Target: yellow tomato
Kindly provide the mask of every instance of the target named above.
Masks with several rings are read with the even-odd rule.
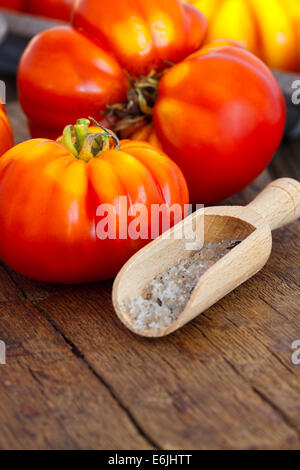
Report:
[[[209,21],[208,41],[223,38],[231,39],[239,42],[266,62],[271,68],[292,71],[300,71],[300,0],[185,0],[192,4],[204,13]]]

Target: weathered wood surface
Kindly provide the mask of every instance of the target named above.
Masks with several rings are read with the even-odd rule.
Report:
[[[7,364],[0,366],[0,449],[41,449],[152,449],[250,449],[300,448],[300,367],[292,364],[292,342],[300,338],[299,250],[300,246],[300,222],[274,233],[273,253],[266,267],[260,273],[180,331],[165,339],[151,340],[138,337],[126,330],[114,314],[111,302],[111,282],[76,287],[48,285],[32,282],[18,275],[2,264],[0,268],[0,339],[7,343]],[[253,185],[232,199],[228,203],[248,203],[268,182],[277,177],[288,176],[300,179],[300,142],[284,143],[269,169]],[[16,104],[7,106],[19,141],[26,137],[24,122]]]

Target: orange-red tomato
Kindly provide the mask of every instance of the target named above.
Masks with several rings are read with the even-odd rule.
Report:
[[[132,139],[135,140],[145,141],[159,148],[162,148],[162,144],[159,139],[156,132],[154,125],[151,123],[142,127],[133,133],[131,136]]]
[[[99,5],[99,0],[79,0],[74,7],[73,26],[97,42],[114,55],[121,64],[133,75],[147,74],[153,69],[158,70],[165,67],[166,61],[177,62],[183,59],[202,44],[206,31],[206,21],[203,15],[198,13],[196,9],[187,4],[181,4],[176,0],[130,0],[126,2],[120,2],[120,0],[111,0],[104,5]]]
[[[1,8],[5,8],[10,10],[23,11],[25,7],[26,0],[0,0],[0,6]]]
[[[105,109],[106,104],[118,102],[125,99],[129,84],[127,76],[115,59],[87,38],[69,26],[62,26],[44,31],[35,37],[21,59],[19,70],[19,99],[27,115],[33,137],[57,138],[65,126],[70,122],[74,122],[82,116],[89,116],[99,119],[99,111]]]
[[[254,180],[269,163],[281,141],[283,135],[286,115],[284,99],[278,84],[273,75],[261,61],[241,47],[222,41],[206,46],[166,72],[160,82],[158,90],[158,98],[154,107],[154,127],[148,126],[133,134],[132,138],[144,139],[160,146],[181,168],[188,182],[191,200],[198,203],[213,203],[224,199],[241,190]]]
[[[123,66],[133,75],[150,72],[152,68],[160,69],[166,67],[167,62],[178,62],[199,47],[204,40],[207,24],[206,19],[197,9],[189,5],[184,5],[178,0],[131,0],[124,2],[117,0],[102,2],[98,0],[81,0],[76,3],[74,14],[74,27],[58,27],[39,34],[29,44],[20,62],[18,80],[20,102],[28,118],[33,137],[58,137],[64,126],[83,116],[91,116],[99,120],[101,111],[105,111],[106,105],[124,101],[129,86],[129,82]]]
[[[79,0],[74,7],[73,28],[55,28],[36,37],[28,47],[21,61],[18,79],[21,103],[27,115],[34,136],[57,136],[65,123],[83,114],[95,117],[109,105],[113,105],[114,117],[131,123],[127,129],[136,129],[144,120],[149,125],[153,117],[154,131],[150,126],[139,131],[138,138],[147,139],[164,150],[182,168],[188,182],[193,203],[213,203],[229,196],[245,187],[267,166],[282,139],[285,120],[285,104],[278,83],[265,65],[237,43],[223,41],[198,49],[205,37],[206,21],[197,9],[178,0],[113,0],[99,4],[99,0]],[[99,69],[104,77],[109,59],[111,62],[109,78],[103,83]],[[131,74],[130,80],[125,74],[124,69]],[[138,81],[141,73],[143,85]]]
[[[43,139],[30,140],[15,147],[0,158],[0,258],[18,272],[32,279],[49,282],[76,283],[105,280],[113,277],[128,258],[150,240],[126,238],[129,223],[135,219],[129,216],[124,239],[118,236],[118,226],[123,224],[118,206],[122,195],[129,208],[133,208],[135,204],[142,204],[148,211],[147,221],[149,238],[152,230],[160,232],[162,222],[150,219],[152,204],[166,204],[167,208],[176,203],[182,207],[188,203],[188,192],[185,180],[177,165],[162,152],[143,142],[133,141],[123,141],[120,149],[100,150],[98,154],[92,153],[96,141],[90,142],[91,134],[86,134],[82,150],[76,155],[75,143],[67,141],[68,132],[62,142]],[[116,239],[112,230],[108,239],[99,239],[98,224],[105,220],[103,212],[101,217],[98,208],[105,203],[114,209],[116,233]]]
[[[14,142],[12,129],[9,121],[7,117],[4,105],[0,103],[0,156],[2,155],[13,146]]]
[[[0,8],[4,8],[30,14],[67,21],[71,20],[71,15],[75,0],[0,0]]]
[[[73,6],[74,6],[75,0],[26,0],[26,10],[28,13],[46,17],[68,21],[71,19],[71,15]]]

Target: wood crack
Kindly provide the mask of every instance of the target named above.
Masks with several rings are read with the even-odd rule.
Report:
[[[262,297],[260,296],[259,295],[260,300],[261,300],[276,313],[281,317],[285,319],[286,321],[290,321],[290,319],[285,315],[274,307]]]
[[[255,339],[265,348],[266,348],[269,353],[282,365],[285,369],[289,371],[289,373],[294,374],[294,371],[285,364],[282,360],[275,352],[256,336]],[[232,319],[228,318],[228,321],[237,328],[238,328],[238,326]],[[265,303],[268,305],[269,305],[266,301]],[[284,317],[284,318],[288,320],[288,319]],[[279,312],[278,312],[279,314],[281,313]]]
[[[269,347],[265,344],[260,339],[256,337],[256,340],[264,347],[265,347],[272,356],[273,357],[290,373],[294,375],[296,375],[295,374],[292,368],[288,367],[286,363]]]
[[[122,402],[114,391],[106,381],[93,367],[84,355],[79,349],[64,333],[46,311],[40,308],[39,305],[29,298],[24,290],[17,282],[6,265],[2,261],[1,264],[11,280],[24,299],[28,300],[46,319],[54,329],[63,339],[70,348],[72,353],[85,364],[88,369],[93,375],[107,390],[113,399],[117,402],[118,406],[122,409],[132,424],[140,435],[150,446],[156,450],[162,450],[158,444],[145,432],[126,405]],[[29,371],[34,378],[36,379],[31,370]]]
[[[144,430],[137,421],[129,409],[124,404],[103,377],[97,372],[79,349],[64,333],[46,312],[42,309],[33,301],[31,302],[38,310],[48,321],[55,330],[61,335],[63,339],[70,347],[73,354],[83,362],[89,370],[94,376],[108,391],[112,397],[117,403],[119,406],[125,413],[130,421],[139,433],[146,441],[152,447],[157,450],[161,450],[159,446]]]
[[[274,402],[261,391],[254,386],[252,386],[253,391],[264,401],[269,404],[272,408],[282,419],[286,424],[288,426],[295,431],[295,432],[300,439],[300,431],[298,427],[281,408],[277,406]]]
[[[249,385],[255,394],[256,394],[275,411],[276,414],[280,416],[284,423],[294,431],[300,439],[300,431],[296,424],[289,418],[283,410],[279,407],[267,396],[260,390],[255,386],[250,383],[240,372],[227,358],[223,356],[225,361],[237,375]]]
[[[227,365],[231,368],[233,372],[243,380],[251,389],[255,394],[259,396],[261,400],[262,400],[271,407],[274,412],[280,417],[285,424],[297,434],[298,438],[300,438],[300,430],[297,425],[297,424],[292,421],[283,410],[279,407],[267,396],[260,390],[249,381],[247,379],[243,374],[241,374],[237,367],[233,364],[226,358],[223,353],[222,356]],[[215,345],[204,332],[200,330],[200,331],[204,338],[208,341],[211,346],[215,348]]]

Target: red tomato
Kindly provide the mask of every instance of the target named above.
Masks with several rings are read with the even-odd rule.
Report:
[[[26,0],[0,0],[0,6],[1,8],[5,8],[10,10],[23,11],[25,7]]]
[[[153,125],[153,122],[142,127],[136,131],[132,134],[132,138],[135,140],[145,141],[148,142],[154,146],[159,147],[157,148],[162,148],[162,144],[159,140],[157,134]]]
[[[182,169],[187,179],[193,203],[213,203],[229,196],[245,187],[267,166],[282,139],[285,120],[285,103],[278,84],[272,74],[262,62],[236,44],[224,40],[199,50],[206,32],[206,21],[196,9],[177,0],[113,0],[99,4],[99,0],[79,0],[74,9],[73,30],[54,29],[39,36],[30,44],[21,62],[18,77],[21,103],[29,119],[33,136],[57,135],[63,124],[82,115],[95,115],[105,109],[107,105],[113,105],[114,117],[122,120],[115,129],[124,130],[124,117],[130,124],[125,134],[153,121],[155,130],[148,127],[140,132],[149,134],[149,140],[162,148]],[[114,58],[114,72],[103,86],[98,71],[100,66],[102,71],[108,59],[100,60],[104,50]],[[122,66],[131,74],[130,80],[126,79]]]
[[[0,156],[2,155],[13,146],[14,142],[12,129],[6,114],[5,107],[0,102]]]
[[[120,63],[131,73],[136,75],[149,73],[153,68],[158,69],[165,68],[165,61],[178,62],[201,45],[205,36],[207,23],[202,14],[198,15],[196,9],[188,5],[172,0],[130,0],[124,3],[117,0],[111,0],[99,8],[99,0],[79,0],[75,6],[73,20],[74,27],[82,31],[87,35],[100,43],[106,50],[110,50]],[[99,22],[99,13],[102,17]]]
[[[82,116],[93,116],[96,120],[100,116],[99,111],[105,109],[107,103],[114,103],[125,99],[129,84],[127,76],[115,59],[75,30],[68,26],[60,26],[41,33],[34,38],[22,57],[19,68],[19,99],[28,117],[29,125],[33,136],[44,136],[55,139],[60,135],[63,128],[70,122],[74,122]]]
[[[269,163],[280,143],[283,135],[286,115],[285,103],[279,86],[273,75],[261,61],[245,50],[232,44],[227,44],[223,42],[214,43],[204,48],[168,70],[160,81],[158,92],[158,98],[154,107],[154,129],[148,126],[133,134],[132,138],[144,139],[161,146],[164,151],[180,166],[187,180],[192,202],[203,203],[215,203],[240,191],[255,179]]]
[[[83,116],[92,116],[99,120],[101,111],[105,111],[106,105],[124,101],[129,84],[122,66],[126,65],[127,71],[133,74],[147,73],[153,68],[164,68],[167,61],[178,61],[197,49],[204,40],[207,24],[206,19],[196,8],[184,5],[178,0],[131,0],[124,2],[117,0],[102,2],[98,0],[82,0],[76,3],[74,21],[75,28],[54,28],[38,35],[29,44],[20,63],[18,77],[19,95],[21,104],[28,118],[32,135],[36,137],[58,137],[65,125]]]
[[[27,6],[26,8],[28,13],[66,21],[70,21],[73,5],[74,7],[75,0],[27,0]]]
[[[181,206],[188,203],[188,193],[185,180],[177,165],[162,152],[143,142],[127,141],[121,143],[121,148],[104,150],[105,137],[88,133],[87,125],[79,124],[74,128],[66,128],[62,142],[40,139],[25,142],[8,151],[0,160],[0,258],[19,273],[39,281],[69,283],[78,283],[103,280],[113,277],[128,258],[150,240],[119,239],[100,239],[96,230],[103,219],[97,210],[101,204],[110,204],[116,217],[114,228],[121,224],[121,216],[117,205],[122,195],[130,209],[136,204],[142,204],[151,213],[152,204],[164,204],[168,207],[175,203]],[[146,217],[147,228],[160,231],[160,222],[154,222]],[[78,146],[80,141],[73,142],[75,128],[85,143]]]

